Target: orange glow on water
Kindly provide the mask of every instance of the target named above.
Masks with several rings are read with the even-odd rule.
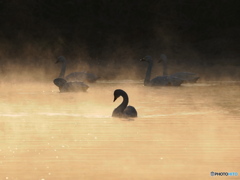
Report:
[[[17,83],[13,84],[5,83],[1,85],[0,96],[0,170],[0,178],[5,179],[97,179],[129,179],[166,179],[171,178],[190,179],[195,178],[206,179],[211,178],[210,171],[220,171],[239,172],[239,126],[239,83],[220,83],[214,82],[185,85],[181,87],[145,87],[137,81],[119,81],[117,82],[101,82],[91,85],[87,93],[59,93],[57,87],[52,83]],[[130,102],[138,111],[138,118],[130,120],[111,117],[111,113],[116,106],[121,103],[121,97],[113,103],[113,91],[119,88],[123,89],[129,94]]]

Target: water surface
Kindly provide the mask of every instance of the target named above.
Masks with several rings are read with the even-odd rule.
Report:
[[[88,179],[123,180],[130,179],[135,180],[184,179],[212,179],[210,172],[240,172],[240,103],[239,82],[209,82],[184,85],[180,87],[145,87],[139,82],[129,81],[92,83],[87,93],[59,93],[57,87],[50,83],[0,83],[0,179],[36,180],[61,179]],[[139,118],[127,119],[112,118],[111,113],[116,106],[122,102],[121,97],[113,103],[113,91],[119,88],[124,90],[129,94],[130,102],[138,111]],[[239,177],[221,177],[221,179],[238,179]]]

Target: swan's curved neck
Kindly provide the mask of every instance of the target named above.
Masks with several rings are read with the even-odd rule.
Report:
[[[163,63],[163,76],[167,76],[168,75],[167,68],[167,60],[164,60]]]
[[[128,97],[126,93],[122,93],[121,96],[123,97],[123,101],[122,102],[116,109],[121,112],[125,111],[124,110],[127,106],[129,101]]]
[[[63,61],[62,64],[61,70],[59,76],[59,78],[64,78],[66,69],[66,61]]]
[[[148,63],[148,66],[145,78],[144,83],[145,86],[150,84],[151,73],[153,64],[150,60]]]

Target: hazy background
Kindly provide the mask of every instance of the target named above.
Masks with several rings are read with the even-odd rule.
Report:
[[[55,180],[78,179],[90,180],[95,179],[133,180],[158,179],[212,179],[209,172],[240,172],[240,120],[240,96],[239,92],[240,64],[240,20],[240,0],[144,0],[21,0],[0,0],[0,179],[16,180],[27,179]],[[156,63],[162,52],[169,56],[169,72],[188,71],[198,73],[201,77],[198,83],[176,87],[143,87],[142,81],[146,71],[146,63],[138,61],[145,55],[151,55],[154,59],[153,77],[162,74],[162,64]],[[61,64],[55,64],[56,58],[61,55],[65,56],[68,61],[67,73],[75,71],[89,70],[101,76],[103,80],[113,80],[92,84],[86,93],[59,93],[59,89],[51,81],[59,75]],[[111,118],[112,112],[121,102],[122,97],[113,102],[113,93],[115,89],[123,89],[128,93],[130,102],[138,111],[138,119],[127,119]],[[229,179],[240,179],[236,176]],[[217,82],[211,80],[226,80]]]
[[[105,0],[34,0],[0,0],[0,74],[2,80],[24,81],[29,80],[48,81],[58,76],[61,66],[54,64],[57,56],[64,55],[68,60],[67,73],[75,71],[88,70],[98,74],[104,79],[143,79],[146,69],[146,64],[138,61],[142,56],[151,55],[155,61],[153,76],[162,74],[160,65],[156,63],[161,53],[165,53],[169,58],[169,72],[190,71],[198,73],[202,80],[239,80],[240,74],[240,24],[239,20],[240,14],[240,1],[236,0],[198,0],[194,1],[184,0],[169,1],[165,0],[123,0],[119,1]]]

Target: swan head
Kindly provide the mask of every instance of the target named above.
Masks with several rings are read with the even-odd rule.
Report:
[[[158,63],[164,62],[167,62],[167,56],[165,54],[161,54],[160,57],[160,61],[159,59]]]
[[[127,95],[126,92],[120,89],[116,89],[114,92],[114,98],[113,102],[117,101],[115,100],[117,99],[121,96],[123,95]]]
[[[67,82],[65,79],[61,78],[55,78],[57,79],[53,79],[55,80],[53,81],[55,85],[59,87],[63,87]]]
[[[66,62],[66,60],[64,56],[59,56],[57,59],[56,63],[62,62],[60,63]]]
[[[140,59],[140,61],[151,62],[152,62],[152,57],[149,55],[145,56],[144,58]]]

